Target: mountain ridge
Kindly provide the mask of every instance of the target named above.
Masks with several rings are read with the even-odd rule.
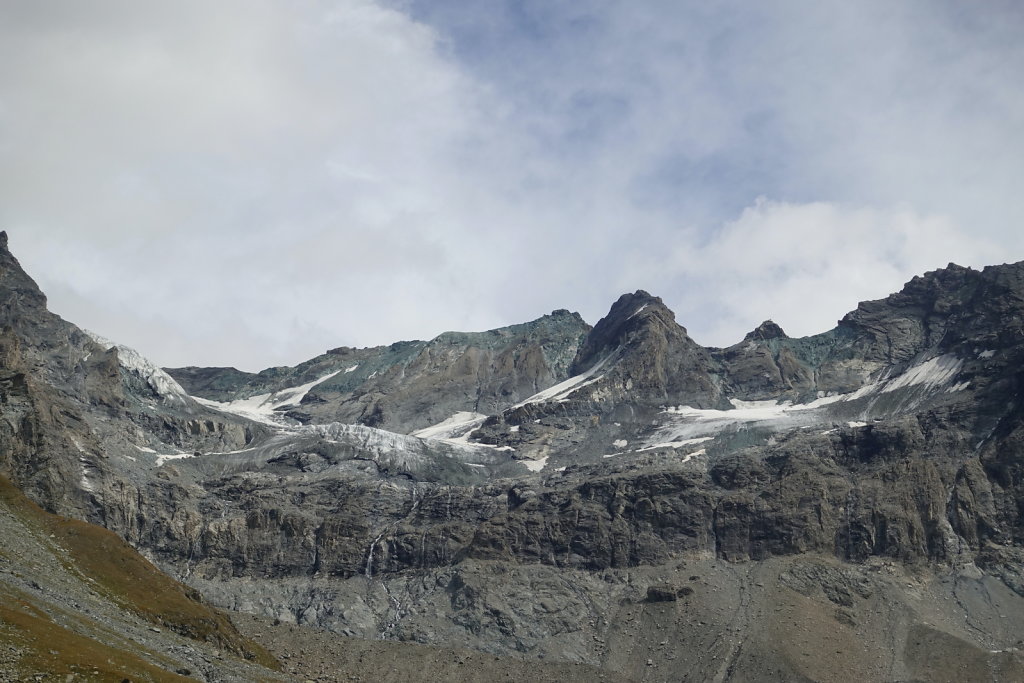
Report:
[[[658,298],[642,291],[622,296],[593,328],[564,310],[507,333],[445,334],[435,340],[332,353],[265,377],[238,394],[251,375],[191,377],[220,398],[165,400],[147,379],[148,366],[112,345],[109,349],[45,309],[45,298],[5,248],[0,250],[3,328],[0,338],[0,471],[44,507],[105,526],[218,606],[367,639],[388,639],[602,667],[614,675],[652,680],[751,680],[770,662],[771,680],[941,680],[943,673],[923,663],[944,649],[964,653],[965,675],[998,670],[1001,677],[1022,675],[1018,635],[1024,628],[1024,528],[1017,513],[1024,498],[1024,263],[974,270],[955,267],[927,273],[886,298],[861,304],[829,332],[793,340],[766,323],[728,349],[700,347]],[[801,618],[842,647],[837,650],[788,625]],[[850,653],[854,642],[872,643],[880,654]]]

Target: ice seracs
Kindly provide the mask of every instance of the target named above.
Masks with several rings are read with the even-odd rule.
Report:
[[[92,340],[106,350],[116,348],[121,368],[145,381],[155,394],[162,399],[172,402],[186,403],[190,400],[186,391],[169,375],[135,350],[129,347],[114,342],[87,330],[83,330]]]

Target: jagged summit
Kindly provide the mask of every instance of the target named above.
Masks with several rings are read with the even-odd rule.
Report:
[[[743,341],[765,341],[773,339],[784,339],[788,337],[782,328],[773,321],[769,319],[764,321],[756,328],[745,336]]]
[[[0,290],[4,295],[0,303],[0,325],[5,324],[9,321],[16,310],[26,314],[32,309],[40,310],[45,309],[47,301],[46,297],[37,284],[23,269],[21,265],[8,248],[8,239],[6,231],[0,231]]]
[[[623,294],[612,305],[607,315],[596,324],[581,347],[572,365],[572,375],[584,372],[612,352],[631,345],[644,335],[646,331],[658,330],[657,334],[678,338],[686,337],[686,330],[676,323],[674,313],[663,303],[662,299],[642,290],[629,294]]]

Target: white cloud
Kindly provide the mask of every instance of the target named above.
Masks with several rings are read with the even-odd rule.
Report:
[[[205,361],[252,365],[269,356],[289,356],[292,362],[344,341],[381,341],[434,327],[433,310],[417,308],[425,301],[443,301],[451,290],[452,247],[467,236],[465,224],[446,225],[444,205],[458,200],[453,150],[478,126],[476,86],[436,52],[434,31],[367,0],[295,7],[274,2],[175,3],[173,11],[129,3],[95,3],[94,12],[52,21],[46,10],[3,25],[4,67],[0,88],[9,134],[0,153],[0,213],[14,249],[50,294],[53,307],[70,318],[104,309],[105,334],[142,347],[166,364],[205,354]],[[179,333],[152,335],[146,330],[156,323]],[[374,329],[360,333],[352,323]]]
[[[688,314],[708,322],[690,331],[702,343],[723,346],[738,342],[741,336],[766,318],[772,318],[792,336],[804,336],[828,330],[859,301],[880,298],[899,289],[911,276],[946,265],[948,254],[957,254],[961,265],[984,265],[1000,259],[998,245],[966,235],[944,216],[922,216],[907,208],[880,209],[847,207],[825,202],[796,204],[760,199],[700,248],[678,248],[661,267],[665,270],[681,274],[683,295],[671,300],[684,323]],[[684,292],[697,288],[712,295],[698,300]],[[708,314],[708,305],[715,307],[715,315]]]
[[[117,0],[82,2],[0,3],[0,227],[9,231],[11,246],[65,317],[152,355],[159,364],[232,364],[249,369],[301,360],[332,346],[370,344],[519,322],[560,306],[579,310],[593,323],[622,291],[643,287],[665,298],[700,342],[729,343],[769,315],[794,334],[822,331],[862,298],[883,296],[914,274],[953,261],[972,265],[1024,258],[1024,202],[1013,183],[1024,173],[1024,98],[1018,83],[1024,60],[1013,13],[995,9],[957,17],[928,3],[682,3],[492,3],[238,0],[154,4]]]

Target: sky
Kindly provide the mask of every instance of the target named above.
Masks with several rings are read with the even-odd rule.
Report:
[[[1024,5],[1014,0],[707,1],[517,0],[179,0],[175,2],[40,0],[0,3],[0,228],[8,232],[11,249],[49,297],[50,309],[78,325],[134,348],[163,366],[225,365],[247,370],[295,364],[331,348],[430,338],[446,330],[482,330],[531,320],[560,307],[578,311],[593,325],[621,293],[643,289],[661,297],[699,344],[726,347],[770,317],[794,337],[824,332],[861,300],[882,298],[915,275],[953,263],[975,267],[1024,260]]]

